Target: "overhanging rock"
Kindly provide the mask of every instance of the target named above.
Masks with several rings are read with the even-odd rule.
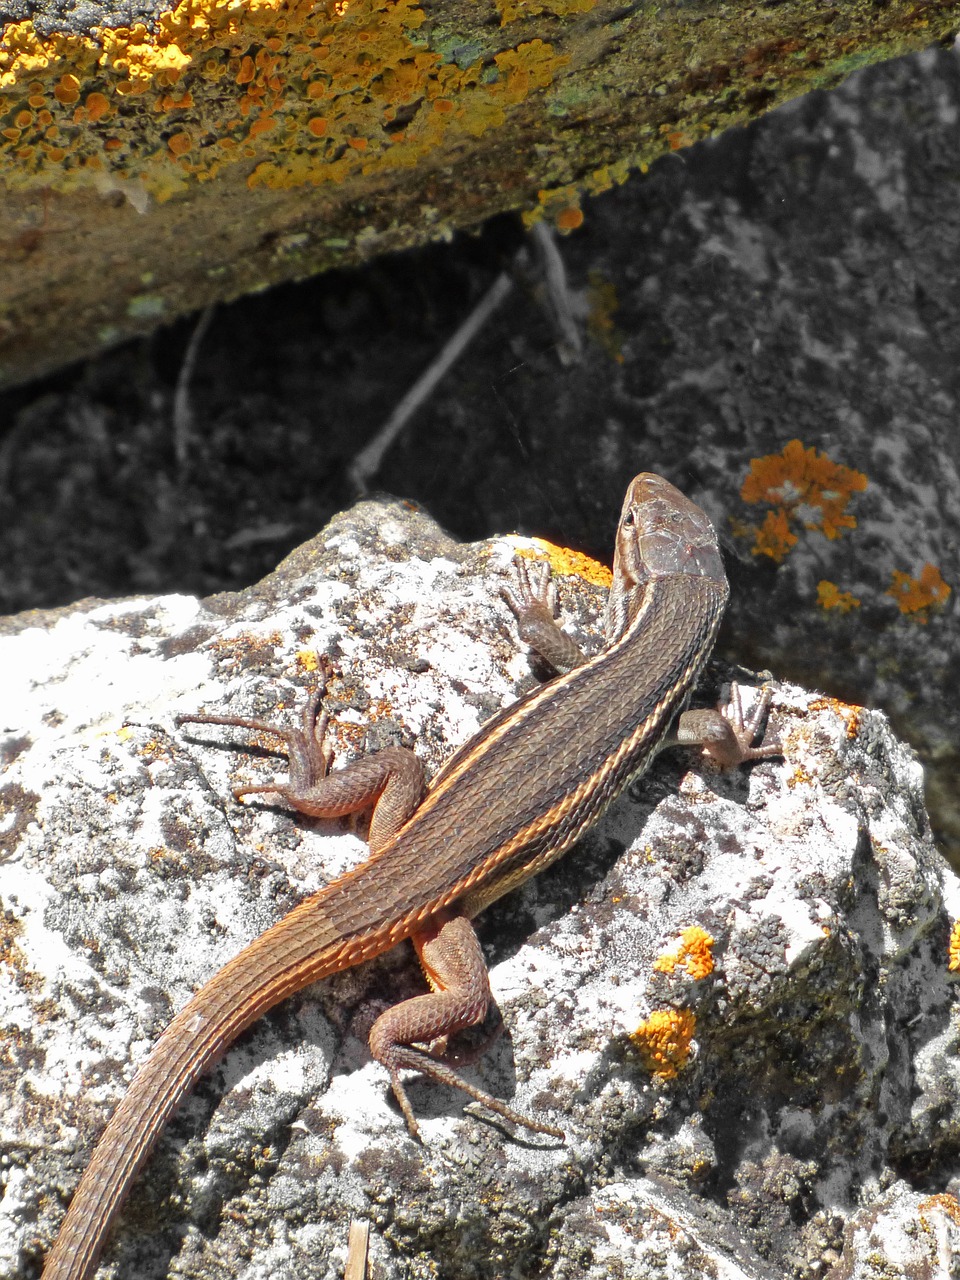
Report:
[[[136,0],[116,9],[94,4],[33,6],[14,0],[0,44],[0,383],[19,381],[218,300],[440,237],[509,209],[576,227],[582,195],[602,191],[662,154],[718,132],[812,88],[832,85],[859,66],[948,38],[960,27],[960,3],[896,0],[883,6],[790,0],[774,5],[691,3],[652,6],[600,0],[459,0],[421,5],[412,0],[182,0],[172,8]]]

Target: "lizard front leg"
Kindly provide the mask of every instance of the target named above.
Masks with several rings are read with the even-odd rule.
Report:
[[[671,733],[662,743],[662,747],[681,746],[700,746],[722,769],[733,768],[750,761],[783,756],[782,746],[776,739],[754,746],[753,742],[763,725],[772,696],[772,688],[768,685],[764,687],[750,716],[744,717],[739,686],[734,681],[730,687],[730,702],[720,708],[684,711],[678,718]]]
[[[700,746],[723,769],[733,768],[750,761],[782,756],[781,744],[775,740],[754,746],[754,740],[761,729],[772,697],[772,689],[766,685],[749,717],[744,717],[739,686],[732,682],[729,702],[720,708],[688,710],[680,713],[670,731],[657,748]],[[512,563],[510,583],[499,592],[516,618],[519,637],[559,674],[572,670],[588,659],[576,643],[556,622],[557,594],[549,563],[517,556]],[[618,613],[615,607],[611,612],[616,619]]]
[[[516,556],[510,566],[510,582],[501,587],[500,594],[517,620],[517,629],[520,640],[539,655],[556,673],[563,674],[579,666],[587,660],[586,656],[571,636],[562,630],[555,620],[558,609],[557,593],[549,562]]]
[[[328,714],[319,712],[330,670],[328,660],[322,660],[318,687],[303,706],[300,728],[288,729],[257,719],[218,715],[194,714],[177,716],[176,724],[195,723],[240,727],[268,734],[284,743],[280,753],[288,756],[289,772],[288,780],[234,788],[235,799],[254,794],[275,794],[299,812],[316,817],[336,817],[372,808],[368,842],[372,853],[380,850],[416,810],[425,790],[425,776],[422,763],[413,752],[393,746],[356,760],[334,772],[330,772],[333,754],[327,740]]]

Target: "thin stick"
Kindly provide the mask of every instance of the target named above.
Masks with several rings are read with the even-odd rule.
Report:
[[[201,312],[187,345],[177,380],[173,398],[172,417],[174,452],[178,469],[182,472],[186,466],[189,440],[193,423],[193,417],[190,399],[190,386],[200,346],[213,316],[215,307],[212,303]]]
[[[583,354],[583,344],[579,326],[574,314],[574,305],[568,283],[565,265],[556,243],[555,233],[545,221],[533,224],[531,235],[541,261],[551,317],[559,333],[558,355],[562,364],[567,365],[579,362]]]
[[[367,492],[369,480],[379,472],[383,457],[416,409],[422,404],[480,331],[493,313],[509,294],[514,284],[508,272],[501,272],[468,317],[459,327],[428,367],[405,395],[389,418],[372,439],[355,457],[349,469],[349,476],[360,493]]]
[[[367,1261],[370,1225],[368,1221],[354,1219],[350,1224],[348,1244],[348,1254],[344,1274],[344,1280],[366,1280],[367,1274]]]

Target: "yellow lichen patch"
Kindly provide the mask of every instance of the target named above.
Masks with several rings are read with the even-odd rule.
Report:
[[[779,453],[751,460],[750,471],[741,488],[741,499],[750,504],[769,503],[774,509],[767,513],[763,525],[754,531],[753,555],[767,555],[779,564],[798,539],[789,527],[792,520],[805,528],[821,532],[829,539],[836,539],[844,529],[854,529],[857,520],[845,511],[850,497],[867,486],[867,477],[856,470],[834,462],[825,454],[794,439]]]
[[[817,603],[825,610],[837,609],[842,613],[849,613],[852,609],[860,607],[861,601],[850,593],[840,590],[834,583],[822,579],[818,584],[817,593]]]
[[[787,778],[787,786],[792,789],[802,787],[807,787],[813,784],[815,780],[815,776],[813,772],[802,765],[797,764],[793,766]]]
[[[928,622],[930,608],[943,605],[951,594],[951,588],[944,580],[939,570],[932,563],[926,563],[921,571],[919,578],[915,579],[897,569],[893,571],[892,584],[885,593],[896,600],[901,613],[913,616],[914,620],[923,624]]]
[[[635,1043],[648,1070],[663,1080],[674,1079],[688,1060],[696,1025],[695,1015],[689,1010],[656,1010],[631,1033],[630,1039]]]
[[[250,186],[315,185],[418,163],[425,154],[447,141],[480,134],[503,123],[510,109],[551,85],[568,59],[541,39],[530,40],[466,67],[445,60],[416,34],[426,19],[416,0],[326,0],[180,0],[148,29],[143,23],[86,34],[40,36],[29,21],[8,24],[0,41],[0,171],[6,166],[11,180],[63,189],[103,174],[132,179],[157,199],[167,199],[192,181],[213,179],[225,166],[243,164]],[[53,148],[49,129],[58,130]]]
[[[296,655],[296,662],[298,666],[302,671],[311,673],[317,671],[320,666],[320,657],[315,649],[307,648],[301,648]]]
[[[595,7],[597,0],[496,0],[496,7],[500,17],[502,26],[522,18],[547,14],[563,17],[575,14],[588,12]]]
[[[951,931],[949,942],[948,955],[949,955],[948,968],[950,972],[960,972],[960,920],[957,920],[954,924]]]
[[[526,558],[547,559],[553,572],[558,574],[579,576],[592,584],[607,588],[612,584],[612,573],[609,567],[579,552],[566,548],[557,546],[543,539],[532,538],[517,546],[516,554]]]
[[[671,975],[680,965],[685,968],[690,977],[698,980],[708,976],[714,971],[714,962],[711,949],[714,944],[714,938],[698,926],[691,926],[684,930],[673,947],[662,952],[653,963],[654,970]]]
[[[626,182],[630,175],[630,166],[628,161],[619,161],[612,164],[602,166],[589,174],[585,183],[585,189],[592,195],[600,194]],[[639,172],[644,173],[648,172],[649,166],[643,161],[639,166]]]
[[[498,71],[498,78],[492,87],[497,97],[510,104],[516,104],[526,99],[532,91],[545,88],[551,84],[558,69],[570,60],[566,57],[555,56],[552,45],[537,39],[495,55],[494,61]]]

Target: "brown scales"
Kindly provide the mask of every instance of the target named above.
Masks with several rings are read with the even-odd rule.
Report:
[[[499,896],[544,868],[570,846],[665,743],[701,743],[725,765],[777,753],[777,746],[750,746],[769,699],[744,723],[736,693],[727,718],[714,711],[678,714],[711,649],[728,594],[714,531],[704,513],[663,479],[647,474],[631,482],[620,517],[603,651],[587,659],[553,621],[550,581],[545,572],[518,565],[507,599],[523,637],[564,672],[487,722],[448,762],[424,797],[422,766],[413,754],[392,748],[330,774],[325,715],[317,716],[327,672],[295,731],[239,717],[195,715],[181,721],[229,725],[273,733],[283,741],[291,769],[286,783],[240,788],[236,797],[270,791],[298,810],[317,816],[340,815],[373,805],[368,860],[295,908],[219,971],[169,1024],[111,1119],[80,1183],[43,1272],[44,1280],[88,1280],[131,1184],[152,1150],[169,1116],[196,1081],[242,1031],[280,1000],[318,979],[366,960],[411,937],[432,989],[381,1014],[370,1031],[370,1051],[386,1068],[411,1135],[418,1127],[399,1073],[409,1067],[457,1088],[514,1124],[562,1138],[562,1130],[524,1115],[460,1078],[434,1043],[483,1022],[493,1003],[483,955],[469,919]]]

